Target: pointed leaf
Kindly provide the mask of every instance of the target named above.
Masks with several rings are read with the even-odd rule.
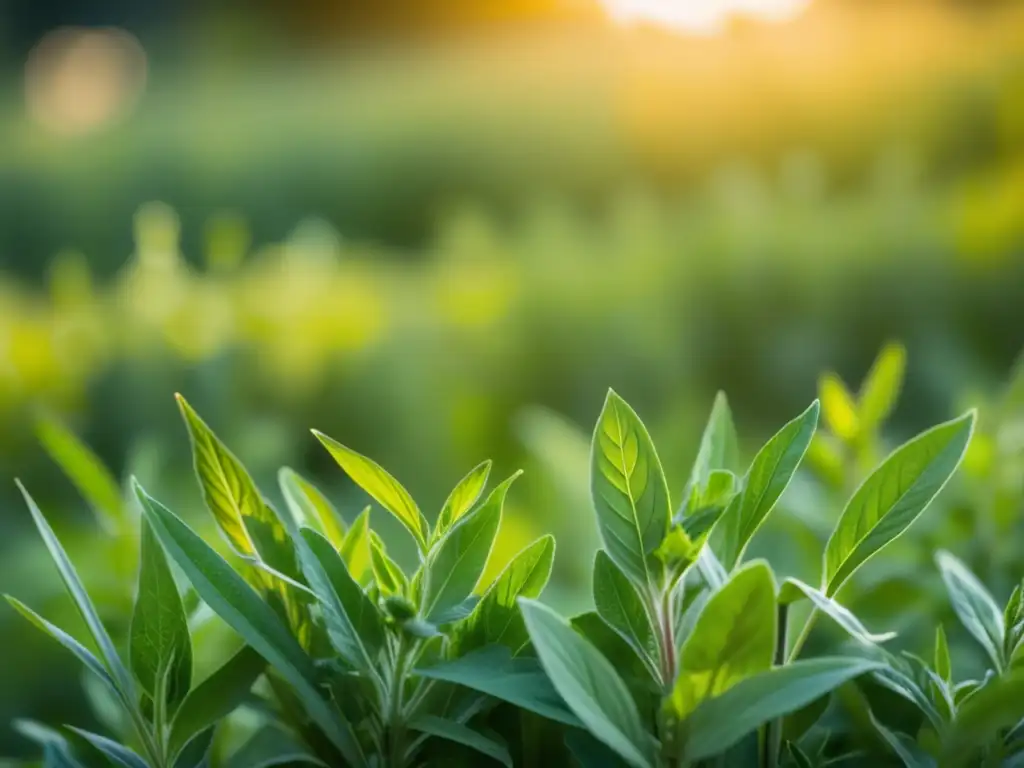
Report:
[[[489,644],[503,645],[515,651],[529,640],[517,602],[518,597],[536,598],[541,594],[550,577],[555,551],[555,541],[553,536],[547,535],[534,542],[515,556],[485,593],[468,617],[457,626],[453,642],[453,653],[458,656]]]
[[[512,759],[506,746],[458,722],[451,720],[431,715],[426,715],[414,720],[409,727],[416,731],[448,740],[470,748],[502,764],[508,768],[512,768]]]
[[[66,726],[69,730],[83,738],[113,762],[123,768],[149,768],[145,760],[130,749],[103,736],[72,726]]]
[[[661,566],[653,554],[667,534],[671,513],[669,492],[661,465],[649,434],[634,410],[613,391],[609,391],[593,437],[591,457],[591,491],[599,528],[609,555],[630,577],[640,583],[655,585],[658,581]]]
[[[709,419],[703,433],[697,455],[695,459],[687,485],[682,497],[684,501],[690,498],[692,489],[704,487],[713,471],[724,470],[731,472],[736,469],[739,461],[738,439],[730,408],[725,393],[720,390],[716,395]],[[690,515],[695,510],[689,509],[685,512]]]
[[[472,594],[486,566],[500,523],[504,499],[511,484],[522,472],[517,472],[494,489],[485,501],[469,514],[461,518],[438,542],[428,556],[425,567],[429,576],[423,602],[423,613],[429,621],[436,622],[436,617],[450,610]]]
[[[982,764],[980,754],[983,749],[1001,743],[1000,732],[1016,725],[1024,718],[1024,673],[1019,672],[993,679],[962,703],[952,727],[945,736],[940,764],[944,767],[973,766]]]
[[[55,463],[61,468],[93,510],[100,522],[110,531],[121,531],[126,523],[127,517],[120,485],[110,471],[93,451],[59,420],[48,416],[41,416],[36,423],[36,434],[44,448]]]
[[[371,529],[368,531],[369,537],[370,559],[372,570],[376,584],[381,593],[386,596],[395,595],[404,595],[408,590],[408,580],[401,568],[388,555],[383,541],[376,532]]]
[[[770,668],[775,648],[777,617],[775,587],[771,571],[765,562],[753,562],[736,572],[726,584],[712,595],[701,612],[692,631],[682,648],[679,665],[680,669],[670,699],[673,714],[680,719],[687,716],[705,699],[722,693],[747,677]]]
[[[365,765],[365,759],[352,729],[321,696],[314,682],[318,676],[313,663],[275,611],[237,574],[225,560],[174,514],[151,498],[143,510],[167,552],[181,568],[204,601],[230,626],[267,660],[296,691],[311,718],[323,731],[349,762],[359,766]],[[136,482],[136,493],[146,494]]]
[[[632,765],[642,768],[653,765],[653,746],[650,735],[645,731],[630,692],[610,662],[606,659],[564,619],[543,604],[522,597],[519,602],[534,647],[547,675],[568,706],[594,736],[603,742]]]
[[[806,451],[815,432],[820,406],[816,399],[803,413],[788,423],[768,441],[755,457],[744,479],[741,491],[733,498],[711,535],[711,545],[726,570],[732,570],[741,559],[748,543],[763,523],[790,482]]]
[[[331,503],[317,487],[290,468],[284,467],[278,472],[279,483],[283,495],[297,527],[307,524],[326,536],[335,548],[341,548],[345,537],[345,527],[337,511]]]
[[[174,757],[195,737],[226,717],[244,702],[256,680],[266,667],[266,661],[251,646],[243,646],[237,653],[198,685],[185,697],[174,718],[168,739],[168,753]]]
[[[824,373],[819,380],[819,396],[821,401],[823,414],[829,429],[834,435],[844,440],[851,440],[856,437],[860,428],[858,417],[857,407],[852,395],[839,377],[832,373]]]
[[[429,526],[425,518],[406,489],[380,466],[368,458],[357,453],[318,431],[314,430],[315,435],[350,478],[403,524],[413,536],[422,553],[428,550]]]
[[[369,526],[370,507],[368,505],[357,517],[347,532],[341,545],[339,551],[352,577],[363,586],[367,585],[372,577]]]
[[[857,617],[849,610],[822,592],[796,579],[790,578],[783,584],[783,592],[794,590],[802,596],[809,598],[816,608],[826,614],[857,641],[864,644],[876,644],[885,642],[896,637],[896,632],[874,634],[868,631]],[[780,596],[780,602],[793,602],[792,600],[784,601]]]
[[[956,614],[964,626],[985,650],[997,670],[1002,670],[1005,665],[1003,642],[1005,631],[1002,611],[981,582],[966,567],[962,562],[946,551],[940,551],[934,555]]]
[[[453,661],[427,668],[416,669],[416,674],[422,677],[454,683],[488,695],[555,721],[576,727],[580,726],[580,721],[567,707],[536,659],[527,657],[513,657],[507,647],[491,645],[471,652]]]
[[[943,625],[939,624],[936,628],[934,651],[934,658],[933,662],[936,673],[944,680],[949,683],[952,677],[951,660],[946,635]]]
[[[149,524],[144,519],[141,526],[141,551],[138,590],[130,626],[129,651],[130,667],[141,687],[151,698],[155,697],[161,675],[167,673],[166,710],[172,713],[190,689],[192,669],[192,647],[188,624],[178,590],[164,553]],[[142,497],[139,502],[148,504],[148,497]]]
[[[13,729],[26,738],[31,740],[44,748],[44,757],[43,764],[44,768],[84,768],[82,764],[77,760],[67,739],[59,732],[35,721],[20,719],[11,723]]]
[[[896,450],[862,483],[847,504],[827,544],[824,557],[825,593],[832,597],[863,563],[905,531],[917,518],[944,486],[958,466],[970,439],[975,417],[975,411],[970,411],[963,416],[925,431]]]
[[[863,382],[859,396],[859,413],[865,428],[871,429],[884,422],[889,415],[899,396],[903,381],[906,363],[906,349],[898,343],[889,343],[883,348]]]
[[[95,643],[105,667],[124,699],[132,700],[134,689],[130,675],[121,660],[112,641],[68,556],[40,510],[20,481],[16,481],[39,531],[66,588],[85,623]]]
[[[477,466],[461,480],[453,490],[446,501],[439,516],[433,539],[437,540],[456,522],[472,508],[481,495],[486,485],[492,463],[489,459]]]
[[[593,577],[593,596],[596,609],[602,620],[630,645],[644,663],[654,680],[660,680],[660,646],[650,610],[634,584],[615,564],[603,549],[596,552]]]
[[[686,737],[683,753],[684,759],[691,761],[701,760],[723,752],[764,723],[799,709],[851,679],[880,666],[879,662],[853,658],[819,658],[799,661],[762,672],[740,682],[721,695],[704,701],[684,723]]]
[[[229,757],[226,764],[227,768],[269,768],[273,766],[293,766],[297,764],[308,764],[326,767],[326,764],[309,751],[307,747],[298,742],[288,733],[282,729],[269,724],[259,730],[235,752]]]

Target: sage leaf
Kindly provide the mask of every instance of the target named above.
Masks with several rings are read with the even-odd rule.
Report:
[[[1005,628],[1003,613],[983,584],[977,578],[961,561],[948,552],[939,550],[934,557],[939,568],[953,607],[960,621],[986,652],[997,670],[1005,668],[1004,643]]]

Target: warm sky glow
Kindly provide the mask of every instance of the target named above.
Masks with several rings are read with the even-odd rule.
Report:
[[[750,18],[768,21],[783,21],[797,15],[809,5],[812,0],[600,0],[614,20],[624,23],[641,22],[653,23],[697,34],[713,34],[722,30],[731,18]]]

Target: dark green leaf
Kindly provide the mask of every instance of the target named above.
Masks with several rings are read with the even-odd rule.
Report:
[[[409,727],[413,730],[448,740],[468,747],[502,764],[508,768],[512,768],[512,759],[506,746],[458,722],[451,720],[431,715],[425,715],[413,721]]]
[[[685,503],[691,496],[693,490],[705,487],[714,471],[724,470],[730,473],[738,467],[739,459],[738,439],[732,416],[725,393],[720,391],[716,395],[708,422],[703,433],[697,455],[693,464],[687,486],[682,497]],[[692,508],[684,510],[685,515],[691,514],[696,510]]]
[[[659,665],[661,653],[658,635],[650,609],[632,581],[626,576],[603,550],[598,550],[595,559],[593,581],[593,596],[597,612],[606,623],[629,644],[643,661],[653,679],[660,680],[661,674]]]
[[[1007,676],[994,679],[963,702],[951,729],[944,740],[941,764],[944,768],[980,764],[978,757],[979,750],[998,742],[1001,730],[1015,726],[1024,716],[1024,672],[1018,672]]]
[[[259,730],[233,754],[227,760],[226,768],[270,768],[271,766],[299,764],[310,764],[327,767],[324,763],[284,730],[274,726],[265,726]]]
[[[113,762],[123,768],[150,768],[143,758],[127,747],[103,736],[72,726],[67,726],[68,729],[86,740]]]

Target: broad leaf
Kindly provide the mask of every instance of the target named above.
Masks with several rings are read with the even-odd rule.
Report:
[[[62,423],[56,419],[48,416],[41,416],[36,423],[36,435],[51,458],[64,472],[92,508],[100,522],[110,531],[119,531],[124,528],[127,518],[121,487],[109,470],[90,448]]]
[[[762,672],[740,682],[721,695],[704,701],[684,723],[683,759],[690,761],[701,760],[723,752],[764,723],[799,709],[851,679],[881,666],[877,661],[851,658],[819,658],[799,661]]]
[[[649,434],[636,413],[613,390],[609,392],[593,435],[591,458],[591,491],[599,528],[609,555],[630,577],[640,583],[655,585],[660,581],[661,564],[652,556],[667,534],[671,513],[669,493],[662,468]]]
[[[416,674],[422,677],[454,683],[491,696],[555,721],[577,727],[581,725],[580,721],[567,707],[536,659],[527,657],[513,657],[507,647],[491,645],[474,651],[453,661],[431,667],[417,669]]]
[[[528,636],[517,602],[518,597],[536,598],[541,594],[550,577],[555,551],[555,539],[549,534],[534,542],[515,556],[481,598],[467,618],[456,627],[452,648],[457,656],[490,644],[505,645],[514,652],[527,642]]]
[[[345,527],[336,509],[317,487],[290,468],[284,467],[279,472],[278,477],[281,491],[297,527],[308,525],[314,528],[328,539],[336,549],[340,549],[345,539]]]
[[[180,596],[165,555],[148,522],[143,520],[141,527],[141,551],[138,590],[130,626],[129,657],[131,669],[143,690],[152,698],[156,696],[161,676],[166,674],[166,710],[172,713],[188,692],[191,684],[192,664],[192,647],[188,624]],[[148,505],[152,501],[145,496],[140,496],[140,503]]]
[[[680,671],[674,685],[670,700],[673,714],[679,718],[687,717],[704,699],[721,694],[742,680],[771,666],[775,648],[777,617],[775,587],[770,568],[763,562],[753,562],[735,573],[729,581],[711,596],[701,612],[692,631],[682,648],[679,661]]]
[[[358,766],[365,766],[365,759],[350,724],[342,719],[322,697],[316,687],[317,672],[313,663],[275,611],[237,574],[225,560],[176,516],[160,504],[152,503],[144,506],[145,514],[168,553],[185,573],[202,599],[251,646],[266,659],[295,690],[311,718],[350,762]],[[145,493],[136,482],[137,494]]]
[[[347,661],[365,672],[372,672],[375,668],[376,656],[384,642],[384,629],[380,613],[361,588],[351,577],[342,559],[327,539],[312,529],[304,528],[300,534],[305,547],[299,550],[307,579],[319,598],[330,637],[336,648]]]
[[[852,637],[859,642],[865,644],[873,644],[882,643],[892,639],[896,636],[895,632],[875,634],[867,630],[859,619],[849,610],[822,592],[796,579],[791,578],[786,580],[780,594],[780,603],[790,603],[805,597],[810,599],[816,609],[821,611],[827,615]]]
[[[632,765],[642,768],[653,765],[653,745],[650,735],[645,731],[630,692],[610,662],[606,659],[564,619],[549,608],[532,600],[521,598],[519,602],[534,647],[547,675],[566,703],[590,732]]]
[[[433,539],[437,540],[455,523],[472,508],[481,495],[486,486],[492,463],[487,459],[472,470],[458,483],[449,496],[444,505],[438,519],[436,528],[433,533]]]
[[[706,485],[713,472],[723,470],[731,472],[736,470],[739,460],[738,438],[732,416],[725,393],[720,391],[716,395],[709,419],[703,433],[697,455],[692,466],[690,476],[682,497],[684,504],[689,500],[693,491]],[[696,510],[689,508],[680,511],[690,515]]]
[[[1005,631],[1003,613],[982,583],[966,567],[962,562],[946,551],[938,551],[935,557],[955,612],[964,626],[985,650],[997,670],[1002,670],[1005,665],[1003,643]]]
[[[198,685],[185,697],[174,718],[168,739],[168,753],[175,757],[192,739],[226,717],[244,702],[256,680],[266,667],[266,661],[251,646],[243,646],[237,653]]]
[[[632,581],[626,576],[603,550],[596,552],[593,577],[593,596],[596,609],[602,620],[627,642],[644,662],[653,679],[660,680],[660,647],[654,619],[648,606]]]
[[[103,624],[74,567],[52,529],[34,501],[20,482],[15,481],[24,498],[36,525],[63,582],[99,651],[104,666],[124,699],[132,700],[134,687],[128,671],[120,659],[113,642]]]
[[[406,489],[380,466],[368,458],[357,453],[314,429],[314,434],[327,449],[334,459],[352,480],[400,521],[414,537],[422,553],[428,550],[429,528],[427,521]]]
[[[816,399],[803,413],[788,423],[765,444],[755,457],[742,483],[742,490],[733,498],[711,535],[711,546],[727,570],[732,570],[741,559],[748,543],[763,523],[790,482],[806,451],[815,432],[820,406]]]
[[[425,715],[414,720],[409,726],[413,730],[457,743],[470,748],[500,763],[508,768],[512,768],[512,759],[505,745],[466,726],[459,722],[431,715]]]
[[[423,613],[429,621],[437,621],[437,617],[449,611],[472,594],[484,570],[500,524],[504,499],[511,484],[522,472],[517,472],[494,489],[481,505],[458,521],[437,543],[426,560],[425,568],[429,576],[423,602]]]
[[[827,544],[824,557],[824,592],[832,597],[863,563],[905,531],[919,516],[948,481],[957,467],[969,442],[975,418],[975,411],[970,411],[963,416],[925,431],[896,450],[862,483],[847,504]]]

